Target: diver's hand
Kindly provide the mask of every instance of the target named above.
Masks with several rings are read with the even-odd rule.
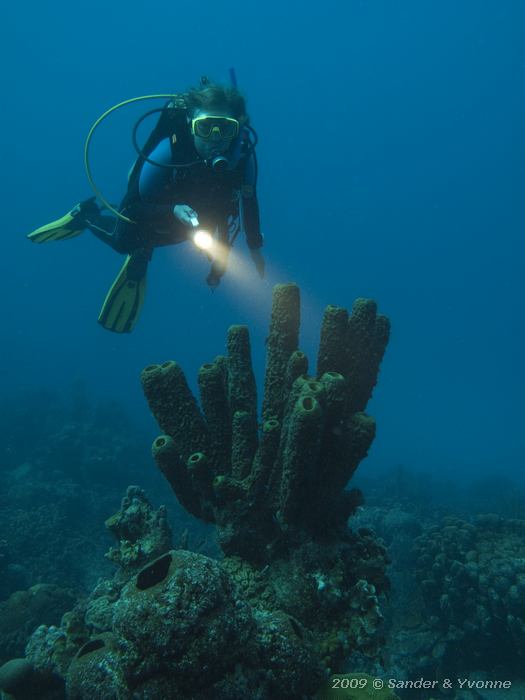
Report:
[[[224,265],[217,260],[215,260],[212,264],[210,271],[206,279],[207,284],[213,289],[217,287],[220,283],[222,277],[225,273],[226,269]]]
[[[210,288],[215,289],[220,283],[220,276],[212,269],[205,280]]]
[[[261,249],[251,249],[250,252],[253,261],[255,265],[257,272],[262,280],[265,276],[265,261],[260,250]]]
[[[177,204],[173,209],[174,216],[182,223],[188,226],[194,226],[194,220],[198,220],[198,216],[196,212],[188,205],[184,204]]]

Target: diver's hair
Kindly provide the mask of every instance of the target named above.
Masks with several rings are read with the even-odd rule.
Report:
[[[196,88],[191,88],[185,95],[185,103],[192,114],[198,109],[212,110],[213,108],[228,110],[243,126],[249,122],[249,118],[246,109],[245,99],[236,87],[224,86],[217,83],[208,82],[207,84]]]

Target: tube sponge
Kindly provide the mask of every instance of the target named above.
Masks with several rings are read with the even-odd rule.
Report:
[[[203,510],[201,504],[200,495],[195,489],[187,469],[181,458],[178,450],[172,437],[168,435],[161,435],[154,440],[152,447],[152,455],[164,476],[172,488],[182,506],[196,517],[204,517]]]
[[[257,400],[256,385],[252,367],[250,343],[248,330],[246,326],[237,325],[229,328],[227,338],[228,357],[227,361],[228,373],[228,399],[232,416],[237,411],[244,411],[256,417],[257,411]]]
[[[224,471],[230,458],[231,448],[231,430],[230,409],[227,396],[225,358],[219,357],[212,363],[207,363],[201,366],[198,377],[201,405],[208,429],[210,442],[212,446],[212,451],[218,471]]]
[[[375,302],[358,298],[350,316],[345,309],[330,305],[324,314],[317,364],[318,376],[308,376],[308,359],[298,348],[299,322],[299,289],[293,284],[275,286],[267,350],[261,427],[257,422],[257,394],[251,359],[249,334],[246,326],[231,326],[227,338],[227,355],[201,367],[199,374],[201,409],[192,395],[181,368],[174,362],[148,366],[142,374],[144,393],[164,433],[154,444],[154,457],[183,505],[193,514],[217,524],[219,540],[224,552],[264,562],[316,533],[339,530],[360,501],[360,493],[344,489],[369,448],[375,435],[375,421],[363,412],[375,384],[389,333],[389,321],[378,314]]]
[[[346,375],[348,370],[348,348],[347,344],[348,322],[348,310],[334,305],[328,305],[325,310],[322,321],[318,354],[317,361],[317,375],[320,376],[329,371],[334,371]]]
[[[150,407],[161,429],[172,437],[183,460],[186,461],[191,454],[200,450],[207,454],[211,453],[208,430],[193,394],[192,394],[180,365],[173,361],[169,361],[159,365],[150,365],[144,369],[141,376],[143,388]]]
[[[279,284],[274,287],[272,310],[267,346],[265,381],[262,413],[264,421],[273,416],[281,418],[287,398],[287,392],[285,382],[288,362],[292,354],[298,347],[300,316],[300,305],[299,288],[294,284]]]
[[[299,507],[304,504],[302,496],[305,492],[305,487],[309,481],[312,481],[321,443],[323,413],[319,402],[315,397],[305,394],[297,400],[289,420],[289,424],[283,458],[283,466],[280,490],[279,509],[277,513],[277,518],[282,527],[286,527],[298,515]]]
[[[389,338],[390,324],[385,316],[377,315],[377,304],[372,300],[359,298],[354,302],[348,324],[347,343],[349,354],[349,360],[347,373],[350,402],[350,411],[363,411],[371,397],[373,389],[376,383],[380,364]]]

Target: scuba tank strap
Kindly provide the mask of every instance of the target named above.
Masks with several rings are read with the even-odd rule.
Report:
[[[148,157],[159,143],[166,138],[168,138],[175,143],[180,136],[181,127],[185,128],[187,120],[187,108],[184,94],[177,94],[166,103],[156,125],[147,140],[142,149],[142,150]]]
[[[180,94],[175,100],[170,101],[167,106],[166,113],[170,120],[169,136],[172,162],[179,163],[195,160],[196,156],[191,135],[188,124],[188,109],[184,94]]]
[[[137,158],[129,174],[128,181],[128,191],[134,191],[138,186],[138,182],[143,165],[160,143],[165,139],[169,139],[171,158],[172,162],[179,162],[187,160],[182,154],[190,153],[186,144],[188,140],[187,113],[187,107],[184,93],[173,95],[165,104],[162,110],[153,110],[142,117],[160,111],[160,115],[154,128],[150,133]]]

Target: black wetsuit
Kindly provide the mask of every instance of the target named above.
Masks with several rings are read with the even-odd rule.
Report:
[[[199,158],[192,145],[189,153],[187,138],[185,152],[174,147],[167,137],[159,143],[149,157],[153,161],[165,164],[198,161],[189,167],[172,168],[156,166],[140,158],[132,169],[126,194],[118,210],[135,223],[129,223],[115,217],[102,215],[89,218],[88,228],[98,237],[119,252],[129,254],[141,251],[150,259],[154,247],[177,244],[187,240],[190,228],[175,217],[173,209],[176,204],[187,204],[197,212],[200,225],[214,232],[220,242],[227,243],[235,229],[243,228],[249,249],[256,250],[262,246],[263,240],[260,230],[259,211],[256,193],[256,164],[254,155],[247,146],[249,142],[240,141],[237,145],[238,156],[234,158],[230,169],[218,172]],[[241,134],[240,139],[248,139]]]

